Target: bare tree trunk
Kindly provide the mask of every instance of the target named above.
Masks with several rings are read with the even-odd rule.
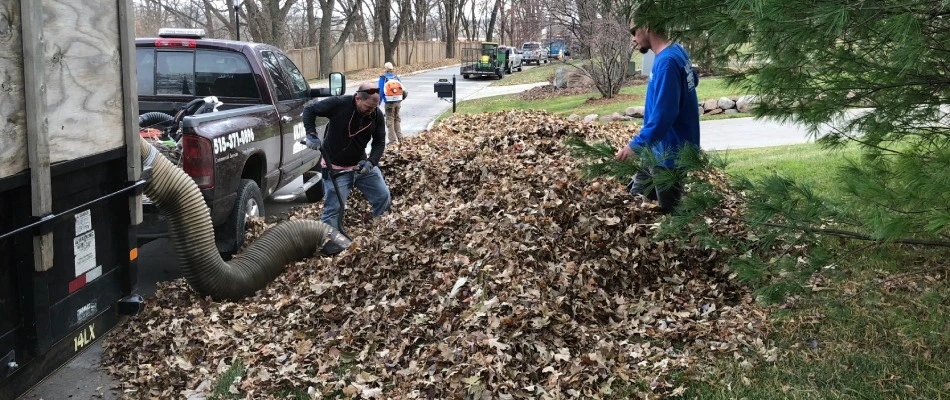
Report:
[[[491,13],[486,33],[486,41],[490,42],[493,41],[493,35],[495,28],[499,11],[502,5],[502,0],[495,0]]]
[[[306,0],[305,8],[306,22],[306,37],[304,42],[308,48],[316,45],[319,26],[318,25],[317,19],[314,7],[315,5],[314,0]]]
[[[458,41],[458,34],[462,11],[464,4],[464,0],[445,0],[444,5],[444,19],[446,50],[446,58],[456,58],[456,44]]]
[[[432,9],[431,4],[428,0],[414,0],[414,34],[417,39],[426,40],[428,39],[427,19]]]
[[[395,62],[394,57],[395,49],[407,27],[409,19],[411,2],[410,0],[399,0],[399,13],[394,34],[393,33],[391,9],[392,9],[392,0],[378,0],[377,17],[380,23],[383,48],[384,60]]]
[[[241,20],[247,22],[247,28],[250,34],[250,39],[257,42],[270,44],[282,48],[284,44],[285,28],[287,21],[287,15],[298,0],[283,0],[283,5],[280,0],[244,0],[242,3],[246,9],[246,13],[241,13]]]
[[[332,69],[332,63],[334,58],[342,49],[345,42],[354,28],[356,18],[354,18],[355,10],[359,9],[362,4],[362,0],[356,0],[356,5],[353,9],[350,14],[343,17],[346,22],[338,40],[334,43],[331,43],[333,22],[332,17],[335,6],[335,0],[319,0],[322,16],[320,23],[319,43],[318,47],[320,63],[319,73],[321,78],[328,76]]]
[[[476,11],[476,1],[473,0],[471,3],[471,28],[468,37],[470,41],[474,41],[477,39],[479,32],[479,28],[478,24],[479,24],[478,14]]]
[[[362,1],[352,0],[341,0],[340,7],[342,11],[343,15],[354,15],[355,23],[350,37],[352,41],[361,42],[366,42],[370,41],[369,36],[369,32],[366,23],[367,19],[363,9],[364,4]]]

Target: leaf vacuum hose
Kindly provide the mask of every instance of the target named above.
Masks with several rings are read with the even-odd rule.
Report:
[[[287,264],[316,254],[333,255],[343,251],[351,242],[332,227],[320,221],[308,220],[295,220],[283,222],[268,230],[251,244],[246,250],[225,263],[216,249],[212,222],[205,201],[193,179],[165,158],[150,144],[142,138],[141,151],[144,168],[152,167],[152,175],[144,187],[144,192],[154,204],[168,216],[169,235],[176,249],[185,278],[189,285],[200,294],[218,300],[236,300],[251,295],[275,279]]]

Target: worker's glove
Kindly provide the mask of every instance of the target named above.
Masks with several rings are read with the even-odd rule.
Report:
[[[306,144],[308,148],[319,151],[322,145],[322,143],[320,139],[315,135],[309,134],[309,132],[306,136]]]
[[[366,175],[370,173],[373,167],[373,163],[371,161],[367,160],[362,160],[358,163],[359,169],[359,174],[362,175]]]

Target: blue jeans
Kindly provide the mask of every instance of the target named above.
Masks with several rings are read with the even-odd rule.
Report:
[[[665,188],[657,186],[652,182],[655,175],[656,171],[669,171],[671,170],[661,166],[657,166],[651,169],[638,171],[632,180],[628,185],[628,189],[631,194],[635,196],[643,196],[658,203],[660,212],[667,214],[673,212],[676,206],[678,206],[683,195],[683,182],[677,181],[670,186]]]
[[[340,198],[345,204],[352,189],[355,185],[372,205],[374,216],[380,216],[390,208],[391,198],[390,191],[384,180],[382,173],[378,167],[374,167],[369,174],[361,175],[357,172],[345,172],[336,178],[336,186],[335,188],[328,169],[323,169],[324,201],[324,209],[321,220],[339,230],[342,230],[338,220],[341,209]],[[339,197],[338,197],[336,187],[339,188]]]

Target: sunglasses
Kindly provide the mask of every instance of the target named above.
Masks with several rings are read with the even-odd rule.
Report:
[[[380,92],[378,88],[370,88],[368,89],[362,90],[358,90],[355,92],[360,93],[373,94],[377,94]]]

